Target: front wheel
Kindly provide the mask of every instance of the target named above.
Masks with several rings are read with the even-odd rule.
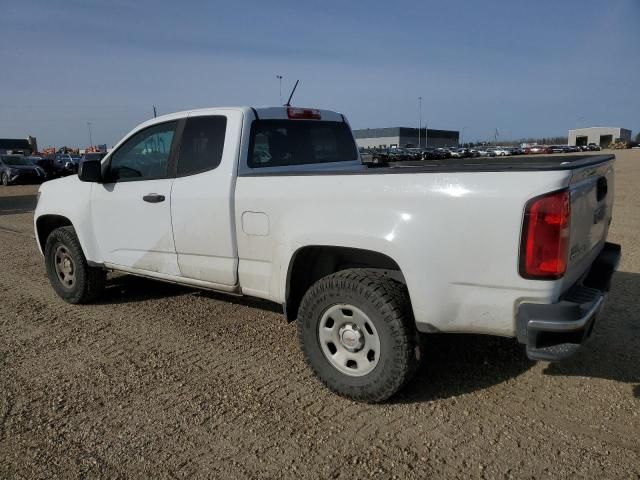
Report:
[[[338,272],[323,278],[314,284],[303,297],[299,310],[298,327],[299,339],[306,361],[318,378],[330,389],[338,394],[355,400],[373,403],[384,401],[400,390],[412,377],[419,363],[418,340],[407,291],[404,285],[374,271],[363,269],[351,269]]]
[[[47,272],[51,285],[59,296],[67,302],[72,304],[87,303],[97,299],[103,290],[106,279],[106,273],[103,269],[90,267],[87,262],[73,227],[68,226],[55,229],[47,238],[44,251]]]
[[[1,177],[1,182],[3,186],[8,186],[9,184],[9,179],[7,174],[5,173],[3,173]]]

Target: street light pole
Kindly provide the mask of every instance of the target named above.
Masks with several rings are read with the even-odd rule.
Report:
[[[469,127],[462,127],[461,132],[461,137],[460,146],[463,147],[464,145],[464,130]]]
[[[86,122],[87,124],[89,133],[90,147],[93,147],[92,140],[92,122],[88,121]]]
[[[282,105],[282,80],[283,76],[281,75],[276,75],[276,77],[279,81],[279,99],[280,97],[279,105]]]
[[[420,96],[418,97],[419,103],[419,118],[418,139],[418,147],[421,148],[421,138],[422,118],[422,97]]]

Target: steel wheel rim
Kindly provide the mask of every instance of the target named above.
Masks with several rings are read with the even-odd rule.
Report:
[[[364,312],[355,306],[347,304],[339,304],[329,307],[323,314],[318,327],[318,337],[322,352],[329,363],[340,372],[350,376],[358,377],[366,375],[373,371],[379,362],[380,354],[380,339],[374,324]]]
[[[54,264],[56,272],[56,276],[64,288],[71,289],[75,286],[76,276],[76,270],[74,261],[68,248],[64,245],[59,245],[56,249],[54,255]]]

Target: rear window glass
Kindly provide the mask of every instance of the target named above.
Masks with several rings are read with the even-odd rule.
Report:
[[[248,166],[254,168],[280,166],[287,166],[357,160],[358,156],[356,145],[351,132],[347,124],[343,122],[315,121],[306,120],[260,120],[253,123],[251,144],[248,161]]]

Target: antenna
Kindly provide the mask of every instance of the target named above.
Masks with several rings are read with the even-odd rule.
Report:
[[[154,118],[158,117],[157,116],[156,107],[154,104],[153,109],[153,110]]]
[[[299,80],[296,80],[296,82],[289,97],[287,103],[283,106],[290,106],[290,103],[293,96],[295,92],[299,82]]]

